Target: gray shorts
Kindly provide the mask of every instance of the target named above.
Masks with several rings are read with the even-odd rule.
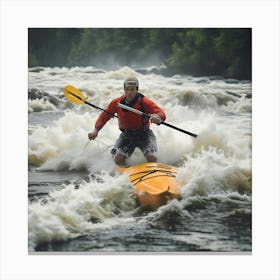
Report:
[[[115,144],[114,147],[111,152],[113,155],[119,152],[127,157],[127,158],[131,156],[137,146],[142,151],[144,155],[145,156],[157,152],[157,147],[156,138],[152,130],[149,129],[144,131],[140,130],[134,130],[136,131],[129,130],[123,131],[120,135]]]

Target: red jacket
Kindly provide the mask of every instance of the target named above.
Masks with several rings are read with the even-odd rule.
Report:
[[[123,100],[125,94],[111,101],[105,110],[113,114],[117,113],[118,117],[119,127],[121,130],[126,129],[130,130],[139,129],[148,129],[150,125],[148,118],[142,118],[142,116],[132,112],[124,110],[116,105]],[[144,112],[148,114],[158,114],[163,122],[166,118],[165,113],[151,100],[145,96],[137,98],[137,100],[131,107]],[[104,112],[102,112],[99,116],[95,124],[95,128],[99,130],[105,125],[108,120],[112,118],[112,116]],[[140,105],[142,101],[142,106]]]

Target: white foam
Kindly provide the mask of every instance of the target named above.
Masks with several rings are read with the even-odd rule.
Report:
[[[133,197],[133,189],[126,175],[121,175],[112,177],[109,173],[104,172],[88,181],[81,182],[78,189],[72,184],[67,185],[61,190],[51,192],[48,197],[46,197],[42,200],[35,202],[29,204],[29,243],[31,250],[36,243],[58,240],[65,240],[73,238],[83,234],[91,233],[121,225],[125,222],[131,222],[135,220],[127,212],[135,209],[135,201]],[[119,215],[115,215],[116,211]],[[103,221],[98,223],[95,221]],[[122,216],[120,212],[124,213]]]

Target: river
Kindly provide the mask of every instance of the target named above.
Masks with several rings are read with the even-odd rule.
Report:
[[[164,76],[150,69],[135,69],[124,67],[110,71],[92,67],[55,68],[41,67],[29,68],[28,77],[28,224],[29,253],[43,252],[116,253],[199,253],[251,253],[252,249],[252,132],[252,82],[218,77],[196,77],[184,75]],[[136,204],[133,194],[133,188],[125,175],[117,173],[109,151],[120,133],[115,119],[111,119],[100,132],[96,140],[89,142],[87,136],[100,112],[87,105],[75,105],[66,100],[63,94],[63,88],[69,84],[75,86],[87,97],[87,101],[105,109],[109,101],[123,93],[123,79],[130,74],[136,75],[140,83],[139,91],[153,100],[164,110],[167,116],[166,122],[199,135],[195,138],[165,126],[150,125],[158,140],[158,162],[178,167],[177,179],[181,187],[181,201],[174,200],[154,211],[146,211]],[[132,157],[127,161],[130,166],[146,161],[140,151],[136,150]]]

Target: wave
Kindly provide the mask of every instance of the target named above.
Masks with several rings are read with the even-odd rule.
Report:
[[[182,221],[195,219],[195,214],[198,209],[210,208],[212,204],[226,205],[230,210],[225,212],[225,217],[250,218],[251,193],[250,172],[237,166],[231,159],[227,159],[223,153],[213,149],[204,151],[195,157],[189,157],[180,169],[176,179],[182,186],[181,192],[182,200],[174,200],[152,212],[143,212],[136,202],[134,195],[134,190],[126,175],[104,171],[90,175],[87,180],[76,180],[63,185],[61,189],[51,191],[48,195],[29,203],[29,248],[33,251],[37,244],[44,242],[64,241],[82,236],[95,234],[103,231],[123,227],[125,223],[135,226],[144,224],[159,228],[171,227],[175,220],[177,225]]]
[[[113,177],[107,173],[103,173],[96,177],[90,177],[88,181],[81,181],[78,188],[74,182],[64,186],[62,190],[51,191],[47,196],[29,204],[28,216],[29,226],[29,244],[30,250],[34,250],[36,244],[43,242],[72,239],[85,234],[107,230],[124,223],[126,219],[129,221],[134,219],[130,217],[129,212],[135,209],[136,203],[133,194],[133,189],[128,182],[127,176],[123,175]]]
[[[33,112],[48,111],[56,110],[58,106],[59,106],[61,102],[59,98],[58,97],[48,93],[45,91],[41,89],[37,88],[32,88],[28,89],[28,111],[29,113]]]
[[[128,75],[136,75],[140,81],[140,91],[152,99],[156,99],[159,104],[164,107],[167,103],[172,103],[173,105],[194,106],[202,109],[209,108],[224,110],[228,106],[232,107],[232,103],[239,103],[244,102],[251,108],[250,101],[252,94],[252,86],[250,81],[244,81],[224,79],[221,77],[195,77],[184,75],[175,75],[171,77],[167,77],[150,72],[157,67],[147,67],[145,72],[125,66],[116,70],[106,71],[93,67],[86,67],[60,68],[56,67],[52,68],[39,68],[40,72],[32,72],[37,69],[29,69],[30,80],[29,99],[45,98],[56,107],[63,101],[63,88],[68,84],[72,84],[83,92],[88,97],[88,101],[92,101],[99,106],[105,107],[111,99],[123,93],[123,79]],[[238,106],[234,109],[238,111]],[[246,109],[250,113],[250,108]],[[229,109],[228,111],[234,112]]]
[[[28,156],[30,165],[36,166],[46,170],[96,170],[104,168],[112,169],[112,161],[110,150],[114,143],[120,133],[116,119],[111,119],[100,132],[98,138],[94,141],[88,142],[87,136],[88,132],[92,130],[98,114],[96,111],[83,113],[84,112],[66,111],[63,116],[48,126],[38,126],[30,131]],[[251,152],[250,141],[251,135],[248,133],[246,125],[250,127],[250,122],[241,122],[238,118],[234,121],[230,119],[231,130],[227,129],[228,125],[223,118],[219,120],[219,117],[212,113],[203,112],[198,115],[195,110],[191,110],[184,106],[177,106],[175,111],[171,104],[165,108],[170,122],[177,126],[188,130],[198,134],[198,138],[193,138],[167,127],[151,125],[151,128],[154,132],[157,138],[158,144],[158,160],[167,164],[181,164],[188,154],[201,153],[201,148],[209,148],[213,147],[223,151],[227,157],[233,157],[241,161],[251,157]],[[136,164],[144,160],[140,151],[136,150],[132,157],[128,161],[129,164]],[[245,125],[245,130],[241,127]],[[184,120],[180,117],[185,116]]]
[[[179,172],[177,176],[177,180],[181,186],[186,186],[182,192],[183,197],[187,198],[187,197],[211,195],[222,194],[237,192],[240,194],[244,194],[251,195],[251,161],[249,160],[244,164],[240,165],[238,161],[234,158],[225,156],[224,152],[215,148],[211,148],[209,149],[201,149],[201,153],[193,155],[188,155],[183,167],[179,167]]]

